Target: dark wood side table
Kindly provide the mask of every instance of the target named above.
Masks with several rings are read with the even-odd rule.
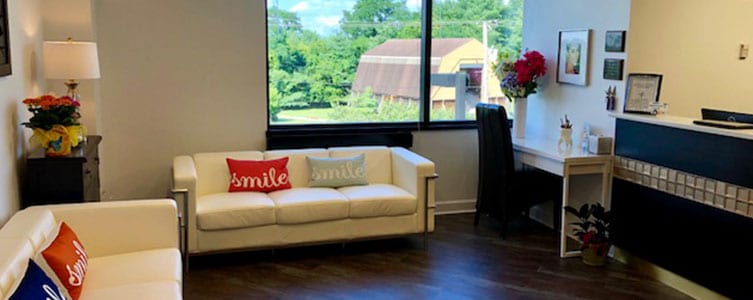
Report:
[[[22,193],[22,207],[49,204],[100,201],[99,188],[99,163],[98,146],[102,139],[101,136],[89,135],[86,142],[73,149],[69,157],[45,157],[45,149],[36,149],[30,153],[26,160],[26,166],[27,170]]]

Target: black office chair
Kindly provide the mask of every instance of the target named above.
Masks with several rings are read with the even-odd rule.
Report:
[[[501,236],[506,237],[508,223],[513,218],[524,214],[527,216],[531,207],[550,200],[555,201],[553,212],[555,228],[561,212],[561,204],[562,179],[558,176],[537,170],[530,170],[516,171],[514,165],[512,139],[507,114],[504,108],[498,105],[479,103],[476,108],[479,142],[479,167],[478,190],[474,226],[478,226],[481,214],[499,219],[502,225]]]

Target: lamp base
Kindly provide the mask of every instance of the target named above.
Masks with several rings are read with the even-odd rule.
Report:
[[[77,87],[79,83],[72,79],[70,79],[64,83],[68,88],[67,92],[67,96],[76,101],[79,101],[79,96],[77,92]]]

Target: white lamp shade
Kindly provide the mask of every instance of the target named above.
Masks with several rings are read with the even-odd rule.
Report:
[[[78,42],[67,41],[63,42],[44,42],[43,49],[44,70],[46,78],[55,79],[94,79],[100,77],[97,48],[95,43],[89,42]]]

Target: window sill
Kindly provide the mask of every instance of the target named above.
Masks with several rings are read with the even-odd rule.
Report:
[[[477,128],[475,121],[445,121],[443,122],[433,122],[422,128],[418,122],[377,124],[373,123],[345,124],[313,124],[291,125],[271,125],[266,133],[267,139],[267,149],[288,149],[347,146],[370,145],[398,146],[408,148],[412,147],[413,143],[412,133],[416,131],[465,130]]]

